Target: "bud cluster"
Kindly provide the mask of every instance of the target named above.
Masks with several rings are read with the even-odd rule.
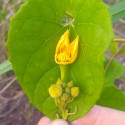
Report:
[[[73,87],[73,82],[71,81],[67,83],[67,84],[62,81],[59,79],[58,79],[57,83],[50,86],[49,91],[50,96],[54,98],[59,98],[60,97],[62,101],[66,101],[70,98],[73,98],[78,96],[79,94],[79,88],[77,87]]]
[[[79,94],[79,87],[74,87],[73,85],[73,81],[67,82],[69,83],[64,83],[61,79],[58,79],[57,83],[56,81],[56,84],[51,85],[49,89],[49,93],[51,97],[55,99],[55,102],[58,107],[62,110],[64,116],[62,116],[64,119],[67,118],[68,114],[66,107],[68,103],[72,102],[76,96],[77,97]]]

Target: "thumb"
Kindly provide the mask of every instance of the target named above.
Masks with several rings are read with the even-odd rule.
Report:
[[[47,117],[43,117],[39,122],[38,125],[69,125],[68,122],[62,119],[57,119],[51,122]]]
[[[50,121],[51,122],[47,117],[43,117],[43,119],[42,117],[38,124],[39,125],[50,125]]]

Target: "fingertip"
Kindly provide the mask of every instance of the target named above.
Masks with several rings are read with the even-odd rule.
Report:
[[[50,119],[47,117],[42,117],[39,122],[38,125],[50,125]]]
[[[52,121],[51,125],[69,125],[69,124],[66,120],[62,119],[55,119],[57,120]]]

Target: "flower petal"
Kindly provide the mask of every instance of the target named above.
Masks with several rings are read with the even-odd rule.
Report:
[[[78,46],[79,36],[77,36],[75,40],[70,44],[70,54],[71,58],[70,63],[73,63],[75,60],[77,56],[78,52]]]
[[[68,59],[70,55],[69,46],[70,46],[69,39],[69,30],[67,30],[61,37],[61,38],[58,43],[56,49],[55,60],[57,64],[62,64],[60,63],[66,64],[64,63],[68,61],[66,60],[70,60]]]
[[[56,49],[56,53],[62,52],[64,49],[68,49],[69,47],[69,30],[67,30],[61,37],[61,38],[58,43]]]

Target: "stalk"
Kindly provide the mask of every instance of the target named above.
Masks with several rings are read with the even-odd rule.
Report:
[[[59,65],[60,66],[61,76],[61,80],[66,83],[67,83],[68,79],[68,65],[61,65],[63,64]]]

